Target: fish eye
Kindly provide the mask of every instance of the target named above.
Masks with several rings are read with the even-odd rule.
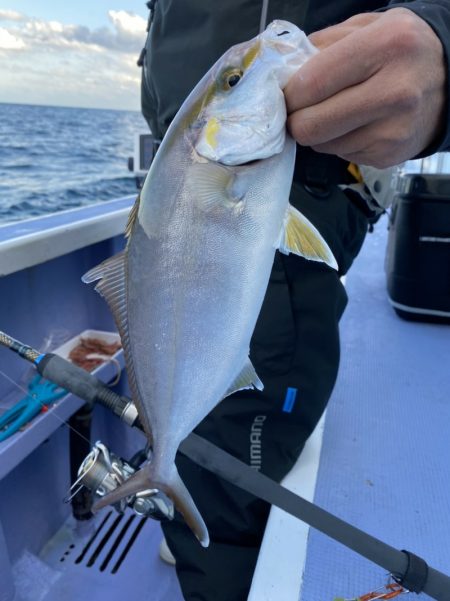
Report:
[[[235,69],[230,71],[226,72],[223,78],[223,86],[226,91],[237,85],[241,79],[243,75],[243,71],[239,69]]]
[[[228,78],[227,82],[229,86],[229,87],[233,87],[240,81],[241,77],[241,75],[239,74],[233,74]]]

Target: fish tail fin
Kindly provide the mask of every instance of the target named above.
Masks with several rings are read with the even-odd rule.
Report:
[[[163,491],[173,502],[177,510],[181,513],[187,524],[193,532],[203,547],[209,546],[209,537],[206,525],[191,496],[185,485],[181,479],[175,466],[172,468],[169,479],[159,477],[151,463],[145,466],[129,478],[115,490],[98,500],[93,507],[94,511],[98,510],[108,505],[116,503],[125,498],[145,490],[154,489]]]
[[[182,515],[185,521],[197,538],[203,547],[208,547],[209,543],[209,536],[207,528],[204,521],[191,496],[187,488],[179,475],[175,465],[168,484],[161,484],[160,487],[167,496],[173,501],[176,508]]]

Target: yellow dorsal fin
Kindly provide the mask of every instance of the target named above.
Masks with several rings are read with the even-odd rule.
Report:
[[[347,170],[354,178],[358,183],[362,183],[365,181],[364,180],[358,165],[353,163],[349,163]]]
[[[279,247],[280,252],[286,254],[293,253],[310,260],[322,262],[337,270],[338,266],[336,261],[328,245],[316,228],[296,209],[291,205],[288,206],[284,223],[284,228],[280,236],[281,240]]]
[[[132,230],[138,214],[140,202],[140,193],[139,193],[133,206],[129,214],[125,230],[125,237],[128,238],[130,237]]]

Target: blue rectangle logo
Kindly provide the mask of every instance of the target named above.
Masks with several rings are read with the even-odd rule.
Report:
[[[283,406],[282,411],[287,413],[291,413],[294,407],[296,401],[298,389],[296,388],[288,388],[286,394],[286,395]]]

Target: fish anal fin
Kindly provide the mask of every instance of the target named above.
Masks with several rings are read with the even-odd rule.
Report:
[[[83,283],[91,283],[99,279],[95,289],[106,301],[113,315],[123,342],[128,336],[125,271],[125,251],[123,251],[102,262],[101,264],[87,272],[82,278]]]
[[[106,260],[86,273],[82,278],[83,283],[90,283],[99,280],[95,289],[106,301],[112,313],[121,338],[125,359],[129,384],[133,400],[138,408],[139,416],[149,440],[152,440],[151,426],[145,416],[145,412],[140,410],[141,406],[140,399],[132,356],[129,336],[125,271],[126,251],[123,251]]]
[[[248,358],[242,370],[237,377],[232,383],[226,392],[225,397],[230,395],[240,390],[257,388],[259,390],[263,390],[263,383],[259,378],[249,358]]]
[[[338,266],[331,250],[326,242],[315,226],[294,207],[289,204],[284,222],[284,227],[280,237],[279,251],[285,254],[293,253],[303,257],[309,260],[323,262],[332,268],[337,270]]]
[[[99,280],[95,289],[106,301],[113,315],[120,334],[122,339],[128,335],[126,296],[125,269],[125,250],[106,260],[86,273],[82,278],[83,283],[90,283]]]

